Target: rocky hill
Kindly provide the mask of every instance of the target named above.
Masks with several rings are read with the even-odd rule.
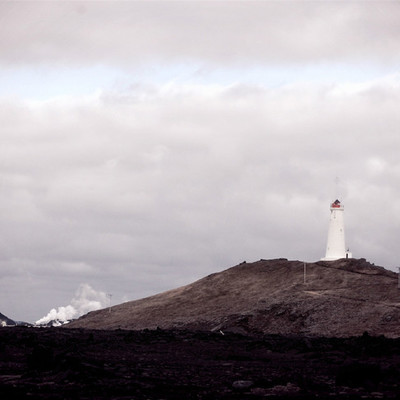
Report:
[[[6,316],[4,314],[0,313],[0,327],[5,326],[15,326],[16,324],[17,323]]]
[[[244,333],[266,333],[290,335],[332,336],[343,337],[360,335],[366,332],[372,335],[384,335],[388,337],[400,337],[400,290],[398,286],[398,274],[374,265],[363,259],[344,259],[335,261],[308,263],[283,259],[263,260],[252,263],[244,263],[221,272],[210,275],[191,284],[150,297],[117,305],[112,308],[91,312],[66,326],[72,328],[111,329],[128,329],[133,330],[162,328],[167,329],[175,328]]]

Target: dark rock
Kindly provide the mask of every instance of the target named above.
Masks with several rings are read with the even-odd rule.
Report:
[[[54,365],[54,356],[52,348],[44,345],[38,345],[34,347],[32,352],[28,358],[28,366],[30,369],[47,370],[51,369]]]
[[[271,335],[241,335],[227,332],[223,335],[217,332],[173,330],[116,331],[52,328],[35,329],[14,327],[9,329],[0,329],[0,397],[6,399],[18,398],[43,399],[90,399],[103,400],[144,399],[233,400],[269,398],[280,399],[305,399],[332,398],[342,400],[365,398],[398,398],[400,375],[400,339],[389,339],[382,336],[365,335],[351,338],[337,338]]]
[[[368,389],[372,389],[377,388],[379,384],[381,379],[381,369],[379,365],[374,364],[370,364],[355,362],[351,362],[346,364],[339,368],[336,377],[336,383],[338,386],[361,387],[367,387]]]
[[[254,385],[254,382],[250,380],[238,380],[234,382],[233,381],[232,387],[237,390],[244,390],[248,389]]]

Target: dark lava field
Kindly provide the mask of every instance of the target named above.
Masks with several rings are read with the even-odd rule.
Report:
[[[145,330],[141,331],[11,327],[0,329],[0,399],[223,399],[320,399],[400,398],[400,340],[365,335],[349,338],[330,338],[288,337],[275,335],[247,336],[223,332],[205,332],[170,330]]]

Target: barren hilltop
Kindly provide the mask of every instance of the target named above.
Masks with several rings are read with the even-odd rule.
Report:
[[[374,265],[363,259],[342,259],[337,261],[308,263],[283,259],[273,259],[241,264],[218,273],[212,274],[191,284],[153,296],[89,313],[65,326],[73,328],[108,329],[125,329],[134,330],[162,328],[167,329],[171,328],[259,334],[273,334],[346,337],[360,335],[366,332],[372,335],[384,335],[388,337],[400,337],[400,290],[398,286],[398,274]]]

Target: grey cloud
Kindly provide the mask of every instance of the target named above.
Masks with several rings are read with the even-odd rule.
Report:
[[[168,63],[176,61],[191,60],[221,64],[233,63],[242,64],[256,63],[309,62],[323,62],[349,60],[361,63],[366,60],[372,60],[377,63],[390,63],[399,66],[398,45],[400,37],[399,25],[400,9],[398,2],[354,2],[349,4],[341,2],[184,2],[138,2],[2,2],[0,6],[0,59],[3,65],[12,65],[53,63],[61,65],[110,64],[121,66],[142,65],[155,60]]]

